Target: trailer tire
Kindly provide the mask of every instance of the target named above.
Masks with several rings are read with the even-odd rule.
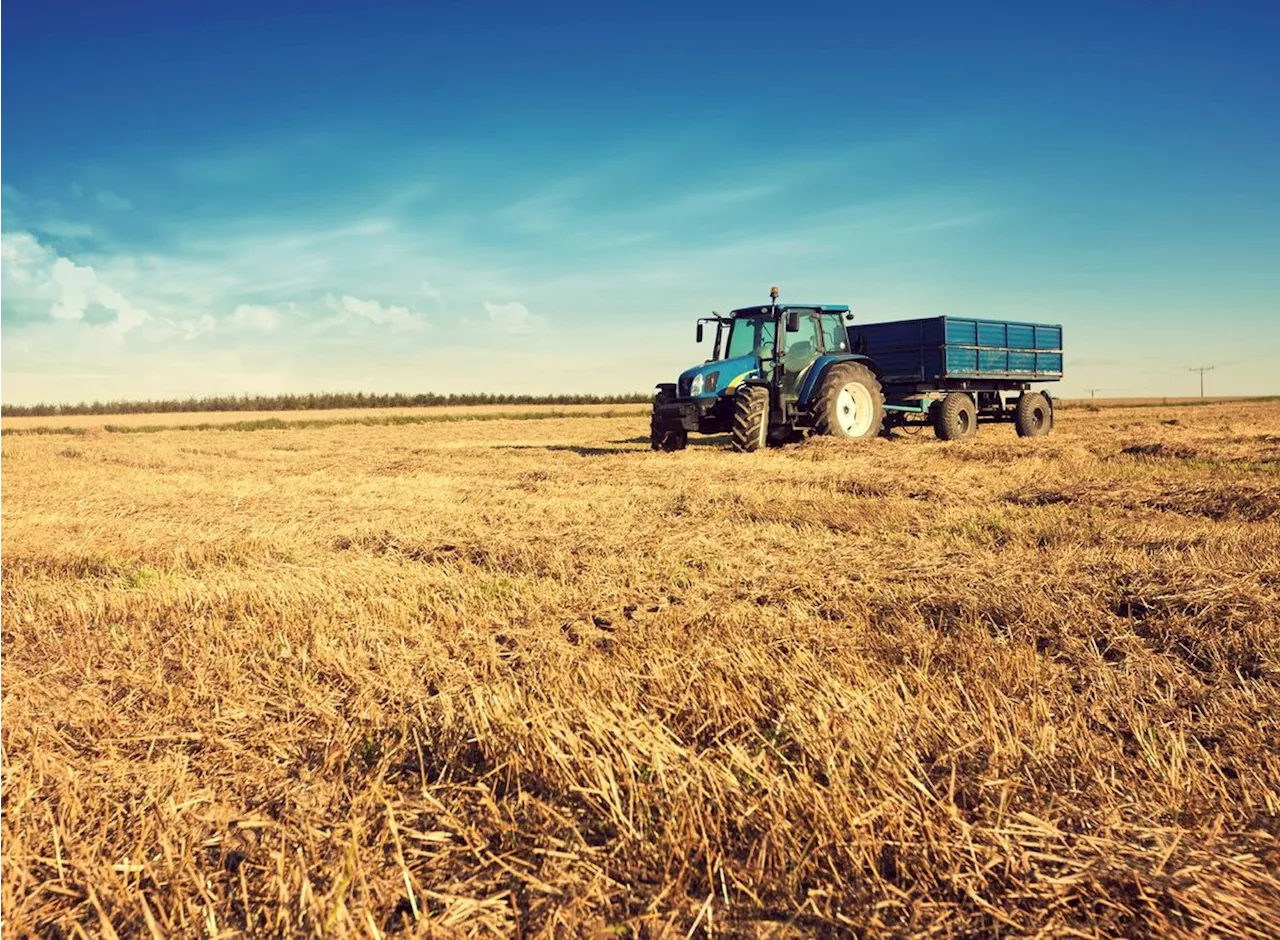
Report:
[[[673,428],[660,424],[658,416],[659,405],[668,404],[676,398],[674,388],[660,387],[654,398],[653,410],[651,414],[651,431],[650,436],[651,450],[667,452],[682,450],[687,446],[688,432],[683,428]]]
[[[1052,428],[1054,415],[1051,403],[1043,393],[1025,393],[1019,398],[1015,411],[1014,424],[1019,437],[1034,437],[1047,435]]]
[[[951,392],[934,407],[934,428],[937,438],[946,441],[971,439],[976,436],[978,427],[976,406],[972,397],[965,392]]]
[[[767,388],[755,385],[740,386],[735,395],[731,427],[731,440],[733,449],[739,452],[752,452],[766,447],[768,435],[769,392]]]
[[[830,366],[819,385],[814,416],[814,427],[817,433],[852,440],[862,440],[874,438],[880,434],[884,423],[884,400],[880,382],[869,368],[857,362],[841,362]]]

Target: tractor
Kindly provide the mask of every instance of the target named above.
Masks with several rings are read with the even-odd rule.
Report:
[[[697,321],[697,341],[703,342],[705,325],[713,323],[716,331],[712,359],[681,374],[676,383],[657,386],[651,421],[651,444],[654,450],[671,451],[686,448],[690,431],[706,434],[729,433],[735,451],[749,452],[815,433],[862,441],[879,435],[884,421],[884,397],[873,361],[850,350],[847,323],[852,318],[847,306],[779,303],[777,287],[772,288],[769,304],[738,309],[726,317],[717,315]]]

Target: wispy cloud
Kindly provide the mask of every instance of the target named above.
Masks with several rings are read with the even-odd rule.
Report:
[[[932,220],[908,226],[901,231],[905,234],[928,232],[953,229],[970,228],[987,224],[995,218],[997,213],[990,210],[982,210],[959,215],[946,217]]]
[[[488,318],[488,325],[496,333],[507,335],[526,335],[544,332],[547,328],[547,322],[544,318],[533,315],[523,303],[517,302],[498,303],[484,302],[484,309]]]
[[[119,211],[133,209],[133,203],[128,199],[110,190],[99,190],[96,194],[95,199],[98,205],[105,209]]]
[[[245,183],[259,178],[277,169],[284,154],[277,148],[263,146],[230,150],[214,154],[207,154],[181,161],[172,168],[179,177],[194,183],[219,185],[235,183]]]
[[[45,215],[32,225],[33,229],[47,235],[57,238],[79,240],[91,238],[97,234],[96,230],[93,225],[78,221],[72,221],[56,216]]]
[[[233,311],[230,321],[233,326],[240,329],[263,333],[273,333],[281,328],[285,311],[297,309],[295,304],[278,305],[240,304]]]
[[[581,182],[560,182],[550,188],[508,204],[495,211],[492,216],[495,223],[503,228],[520,235],[540,235],[565,227],[574,214],[573,200],[585,190]]]
[[[362,319],[379,326],[387,326],[397,330],[411,330],[418,331],[426,329],[429,324],[425,317],[405,306],[385,305],[376,300],[362,299],[345,295],[339,298],[335,297],[328,297],[326,302],[330,309],[344,316]]]

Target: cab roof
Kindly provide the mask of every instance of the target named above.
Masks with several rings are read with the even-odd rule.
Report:
[[[781,303],[777,305],[778,309],[784,312],[793,309],[815,311],[821,313],[848,313],[850,308],[846,305],[815,304],[807,303]],[[770,303],[734,309],[731,313],[733,317],[757,315],[761,313],[768,313],[770,309]]]

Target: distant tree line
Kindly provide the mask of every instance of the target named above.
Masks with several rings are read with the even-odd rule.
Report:
[[[0,405],[0,415],[18,417],[198,412],[297,411],[366,408],[427,407],[483,405],[553,405],[629,404],[651,401],[651,393],[634,393],[615,395],[574,394],[547,395],[472,393],[375,394],[359,392],[355,393],[315,393],[291,395],[253,396],[249,395],[138,401],[97,401],[72,404]]]

